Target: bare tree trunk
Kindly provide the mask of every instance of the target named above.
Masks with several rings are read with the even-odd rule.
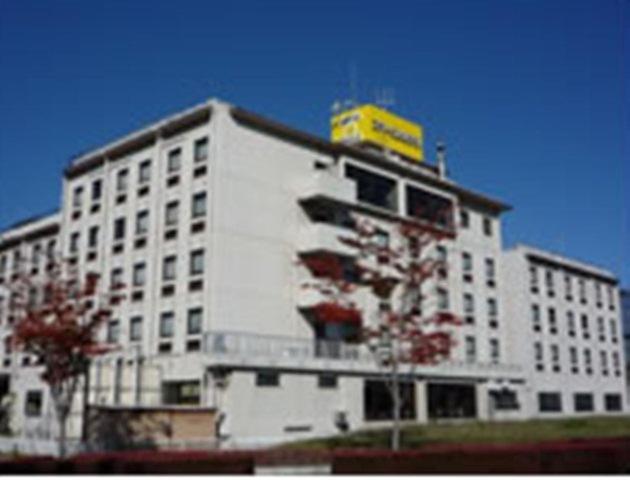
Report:
[[[66,435],[67,415],[62,413],[61,412],[58,416],[59,429],[58,448],[58,453],[60,458],[65,458],[66,454]]]
[[[397,452],[400,448],[400,394],[399,383],[398,362],[394,359],[392,367],[392,387],[393,421],[393,425],[391,439],[391,449]]]

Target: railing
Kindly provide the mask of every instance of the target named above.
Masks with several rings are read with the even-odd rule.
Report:
[[[258,363],[262,365],[262,360],[278,362],[282,361],[301,362],[312,360],[321,360],[359,363],[371,368],[376,368],[376,361],[374,356],[364,344],[350,344],[338,341],[294,338],[294,337],[264,335],[238,332],[207,332],[204,337],[204,352],[216,358],[226,358],[244,360],[251,363]],[[416,371],[429,373],[433,372],[465,374],[483,374],[488,373],[515,374],[521,371],[521,367],[511,364],[499,364],[451,360],[435,365],[420,365],[416,367]]]

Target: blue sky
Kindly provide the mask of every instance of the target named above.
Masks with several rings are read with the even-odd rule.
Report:
[[[151,2],[111,0],[107,2],[0,0],[0,229],[24,217],[55,208],[60,198],[60,173],[70,157],[157,118],[210,97],[218,97],[308,131],[326,136],[331,102],[350,96],[350,70],[356,71],[358,98],[373,101],[376,88],[394,88],[398,112],[423,123],[431,158],[436,139],[447,141],[450,172],[457,181],[513,204],[516,209],[505,216],[504,237],[507,245],[521,241],[596,263],[619,274],[630,285],[630,243],[628,105],[630,35],[621,34],[628,30],[629,4],[624,0],[428,0],[375,2],[355,1],[203,1]]]

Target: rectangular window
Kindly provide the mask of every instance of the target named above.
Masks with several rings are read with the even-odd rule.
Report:
[[[608,294],[608,305],[610,310],[614,310],[615,308],[615,290],[612,286],[608,286],[607,288]]]
[[[583,354],[584,357],[585,371],[587,375],[592,375],[593,371],[592,366],[592,358],[590,349],[586,348],[585,347]]]
[[[119,320],[112,320],[108,322],[107,331],[107,343],[118,343],[119,339],[120,331],[120,324]]]
[[[161,338],[169,338],[173,336],[174,332],[174,312],[165,312],[161,314],[160,318],[159,333]]]
[[[118,288],[123,285],[123,269],[119,267],[118,267],[111,270],[110,279],[110,288]]]
[[[181,164],[181,148],[177,148],[172,150],[168,153],[167,166],[167,173],[173,173],[179,171]]]
[[[492,298],[487,298],[487,304],[488,320],[490,328],[497,328],[498,324],[498,309],[496,299]]]
[[[560,356],[560,352],[559,347],[557,344],[553,344],[550,346],[551,356],[552,370],[557,373],[561,371]]]
[[[204,160],[208,157],[208,138],[204,137],[195,141],[194,150],[194,162],[200,162]]]
[[[605,411],[622,411],[622,398],[621,394],[605,394],[604,397]]]
[[[546,285],[547,293],[548,296],[553,297],[555,296],[555,291],[554,280],[553,271],[549,269],[548,268],[545,272],[545,281]]]
[[[199,275],[203,273],[204,269],[204,251],[205,250],[202,249],[191,252],[190,261],[190,275]]]
[[[474,298],[472,294],[466,292],[463,296],[463,302],[464,310],[465,322],[469,324],[474,324],[475,320]]]
[[[470,225],[470,216],[468,211],[462,208],[460,211],[460,227],[463,229],[468,229]]]
[[[578,352],[576,347],[572,346],[569,349],[569,353],[571,368],[571,372],[575,374],[579,373],[579,367]]]
[[[493,220],[488,217],[483,217],[483,229],[484,235],[488,236],[492,236],[492,221]]]
[[[120,217],[122,218],[119,218],[114,221],[113,238],[114,242],[124,240],[125,234],[125,218]]]
[[[74,253],[78,252],[79,246],[80,235],[79,232],[75,232],[71,234],[70,239],[69,249],[70,253]]]
[[[137,213],[136,220],[136,235],[145,235],[148,233],[149,225],[149,214],[148,210],[144,210]]]
[[[539,412],[562,412],[562,403],[561,394],[558,392],[539,392],[538,395]]]
[[[473,277],[473,266],[472,255],[467,252],[462,252],[462,264],[463,280],[466,282],[471,282]]]
[[[175,255],[171,255],[163,259],[162,280],[165,281],[170,281],[175,280],[176,276],[176,262],[177,258]]]
[[[500,351],[499,340],[495,338],[491,338],[489,342],[490,348],[490,359],[491,363],[495,363],[495,364],[499,363],[500,359]]]
[[[200,405],[201,401],[201,390],[200,381],[191,381],[167,382],[162,383],[162,403],[165,405]]]
[[[137,341],[141,340],[142,336],[142,316],[135,316],[130,319],[130,328],[129,335],[130,341]]]
[[[179,203],[178,201],[171,201],[166,205],[165,214],[165,224],[168,226],[173,226],[177,224],[178,217]]]
[[[91,226],[88,232],[88,247],[89,249],[93,249],[97,248],[98,244],[98,239],[99,227],[97,226]]]
[[[139,164],[138,177],[138,182],[141,184],[146,183],[150,181],[151,173],[151,161],[152,160],[148,159],[143,161]]]
[[[596,303],[597,307],[601,307],[602,305],[602,292],[601,285],[599,282],[595,282]]]
[[[347,178],[354,180],[357,186],[357,201],[367,203],[382,208],[396,212],[398,211],[397,185],[396,181],[355,166],[347,164],[345,173]]]
[[[621,376],[620,354],[616,351],[614,351],[613,353],[612,351],[613,367],[615,376]]]
[[[405,188],[406,198],[406,212],[407,216],[423,220],[441,227],[445,227],[452,228],[453,222],[453,208],[451,200],[409,185]]]
[[[495,277],[495,262],[493,258],[486,258],[485,262],[486,280],[487,286],[494,287],[496,282]]]
[[[118,193],[123,193],[127,191],[128,185],[128,177],[129,177],[127,169],[123,169],[119,171],[118,171],[117,175],[116,184],[116,189]]]
[[[593,400],[593,395],[590,393],[575,393],[574,396],[574,410],[577,412],[589,412],[593,411],[594,407]]]
[[[586,314],[582,314],[581,319],[581,327],[584,340],[585,339],[589,339],[590,337],[589,325],[588,318]]]
[[[206,212],[206,192],[200,192],[193,195],[192,202],[192,218],[196,218],[205,216]]]
[[[465,336],[465,358],[467,363],[476,363],[477,359],[476,344],[476,340],[474,336]]]
[[[32,390],[26,392],[24,412],[27,417],[37,417],[41,416],[43,404],[43,392],[40,390]]]
[[[195,335],[201,333],[202,327],[202,308],[193,308],[188,311],[187,332],[190,335]]]
[[[444,289],[438,287],[437,292],[437,306],[438,310],[445,311],[449,310],[449,304],[448,291]]]
[[[532,327],[535,332],[540,332],[541,330],[540,308],[537,304],[533,304],[531,309],[532,321]]]
[[[601,351],[600,352],[600,360],[601,372],[603,376],[608,376],[609,373],[608,360],[607,352],[603,350]]]
[[[533,293],[538,293],[538,271],[536,267],[537,266],[532,265],[529,267],[530,281],[530,291]]]
[[[565,298],[567,301],[571,301],[573,297],[572,290],[572,280],[570,275],[569,274],[565,274],[564,278],[565,284]]]
[[[582,277],[579,280],[579,290],[580,302],[584,304],[585,304],[587,300],[586,297],[586,288],[585,281]]]
[[[574,314],[572,311],[568,311],[567,314],[567,324],[568,334],[571,338],[576,336],[576,328]]]
[[[365,420],[370,421],[391,420],[393,415],[393,405],[392,396],[386,383],[380,380],[366,380],[364,384],[364,404]],[[404,381],[399,384],[399,392],[400,404],[399,417],[404,420],[416,419],[416,405],[415,382]]]
[[[598,340],[601,342],[605,342],[606,340],[605,336],[606,338],[605,325],[604,318],[600,316],[600,317],[597,318]]]
[[[82,204],[83,192],[83,186],[79,186],[74,189],[73,193],[73,197],[72,204],[73,208],[77,209],[81,208]]]
[[[133,287],[139,287],[144,286],[146,279],[146,264],[143,262],[134,265],[133,272]]]
[[[338,378],[336,375],[328,374],[319,374],[318,377],[318,387],[321,388],[333,389],[337,388],[338,384]]]
[[[534,356],[536,368],[537,371],[543,371],[544,369],[544,360],[542,344],[539,342],[535,342],[533,346],[534,346]]]
[[[549,328],[550,334],[554,334],[554,335],[558,333],[558,329],[557,322],[556,313],[555,309],[550,307],[549,309],[548,307],[548,318]]]
[[[255,380],[256,386],[263,387],[275,387],[280,385],[280,377],[277,372],[269,371],[261,371],[256,374]]]
[[[100,200],[102,195],[102,181],[101,179],[97,179],[92,182],[91,193],[91,198],[93,202],[96,202]]]
[[[612,318],[610,320],[610,334],[611,342],[616,344],[617,342],[618,344],[618,334],[617,323],[616,319]]]

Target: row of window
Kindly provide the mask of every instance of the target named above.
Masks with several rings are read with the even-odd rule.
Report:
[[[127,167],[119,169],[116,173],[115,190],[117,197],[117,203],[122,203],[126,197],[126,193],[129,187],[129,181],[130,173]],[[167,155],[166,170],[167,175],[174,175],[180,171],[182,164],[182,147],[177,147],[170,150]],[[151,175],[152,163],[151,159],[145,159],[138,164],[138,184],[141,186],[149,184],[151,180]],[[194,162],[197,163],[203,162],[208,156],[208,150],[209,142],[206,136],[195,141],[194,146]],[[98,211],[98,208],[93,208],[101,201],[103,194],[103,179],[97,179],[92,181],[90,192],[90,197],[92,204],[92,212]],[[73,188],[72,201],[72,208],[77,212],[83,207],[84,201],[84,186],[80,185]],[[79,215],[73,215],[73,218],[78,218]],[[141,191],[148,193],[148,189]],[[169,185],[173,182],[169,180]]]
[[[471,222],[471,215],[469,211],[462,208],[460,211],[460,220],[459,224],[461,229],[469,229]],[[492,236],[493,233],[492,228],[492,219],[486,216],[482,216],[482,230],[485,236]]]
[[[464,339],[465,353],[465,357],[466,363],[477,363],[477,346],[476,337],[468,335]],[[489,352],[490,362],[496,364],[500,362],[500,347],[499,340],[495,338],[489,338]]]
[[[471,325],[475,323],[475,305],[474,296],[470,293],[463,293],[463,304],[464,322]],[[496,298],[489,297],[486,301],[486,309],[488,324],[489,328],[498,328],[498,308]]]
[[[550,370],[555,373],[562,372],[560,353],[560,347],[556,344],[550,344]],[[568,351],[570,373],[575,374],[580,374],[579,357],[579,353],[578,348],[574,346],[569,346]],[[534,359],[536,371],[545,371],[544,350],[541,342],[534,342]],[[593,362],[591,349],[583,348],[583,355],[584,373],[588,375],[593,375]],[[608,358],[609,360],[608,352],[604,350],[600,350],[600,371],[602,376],[608,376],[610,372]],[[612,359],[612,368],[614,376],[619,377],[623,374],[619,352],[615,351],[611,353]]]
[[[597,339],[601,342],[606,342],[608,337],[613,344],[617,344],[619,340],[618,331],[618,324],[617,319],[613,318],[609,319],[608,325],[609,329],[609,337],[606,333],[606,323],[603,316],[597,316]],[[542,320],[541,309],[538,304],[532,304],[531,309],[531,315],[532,329],[538,333],[542,332]],[[557,335],[559,331],[556,309],[550,306],[547,310],[547,324],[549,333],[553,335]],[[577,336],[578,323],[574,312],[570,310],[566,312],[566,321],[567,335],[572,338]],[[583,340],[589,340],[591,336],[588,314],[581,314],[579,317],[582,336]]]
[[[30,265],[33,270],[39,268],[41,260],[54,258],[57,246],[55,239],[51,239],[44,242],[39,242],[33,243],[30,247]],[[16,247],[11,254],[7,252],[0,255],[0,277],[3,277],[9,270],[9,262],[11,265],[11,270],[14,272],[18,272],[23,265],[26,259],[23,255],[22,247]],[[9,261],[12,256],[12,261],[10,262]]]
[[[562,400],[562,396],[560,392],[538,392],[538,408],[541,413],[559,413],[563,411]],[[587,392],[573,393],[573,408],[574,412],[590,412],[594,411],[594,394]],[[604,410],[609,411],[622,411],[622,395],[617,393],[605,393],[603,396]]]
[[[545,268],[544,273],[545,287],[548,297],[555,297],[556,293],[555,278],[555,272],[550,268]],[[574,277],[566,271],[564,274],[564,288],[565,300],[569,301],[573,301],[574,295],[573,289]],[[539,293],[539,268],[535,265],[530,265],[530,291],[535,294]],[[578,285],[578,293],[579,299],[582,304],[588,303],[588,297],[586,292],[587,279],[580,277],[577,279]],[[603,307],[603,290],[602,283],[592,280],[595,296],[595,302],[598,307]],[[607,285],[607,299],[609,310],[615,310],[615,290],[613,286]]]
[[[262,370],[257,372],[255,378],[255,385],[261,387],[279,387],[281,384],[281,376],[279,372],[270,370]],[[337,388],[338,384],[338,379],[337,375],[331,374],[319,374],[317,377],[317,383],[319,388]]]
[[[193,193],[191,200],[191,217],[193,221],[200,219],[205,217],[207,210],[207,195],[205,191]],[[178,200],[168,202],[165,206],[164,221],[165,228],[170,229],[177,227],[180,210],[180,205]],[[149,231],[149,210],[143,210],[136,213],[134,233],[136,237],[145,237]],[[113,223],[112,237],[115,247],[126,239],[127,226],[127,217],[120,217],[115,219]],[[98,247],[99,233],[100,231],[99,226],[95,225],[89,228],[87,234],[87,248],[95,251]],[[72,254],[79,252],[80,232],[74,232],[70,234],[69,251]]]
[[[462,252],[462,281],[465,283],[471,283],[474,281],[473,256],[470,252]],[[490,257],[484,258],[484,267],[486,286],[494,288],[496,285],[496,267],[495,260]],[[437,248],[437,260],[445,264],[446,265],[448,261],[446,248],[440,244]]]
[[[199,307],[195,307],[187,310],[186,335],[197,335],[202,333],[203,315],[203,310]],[[159,323],[159,337],[162,339],[168,339],[173,337],[175,333],[175,313],[171,311],[161,313]],[[129,318],[128,329],[128,337],[130,342],[137,342],[142,340],[143,324],[143,317],[138,315]],[[112,343],[119,343],[121,340],[121,320],[117,319],[113,319],[108,322],[107,329],[107,342]]]

